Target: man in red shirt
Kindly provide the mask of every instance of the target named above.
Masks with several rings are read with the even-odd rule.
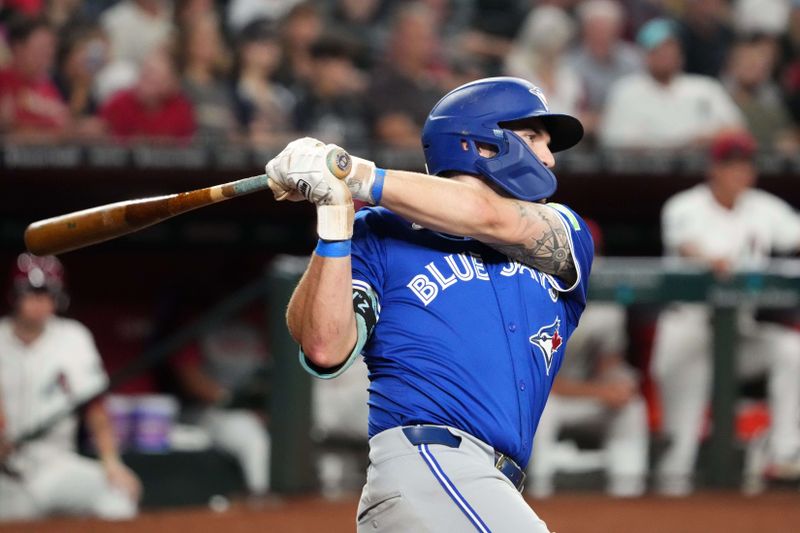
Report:
[[[36,133],[58,134],[64,131],[70,122],[69,112],[50,76],[50,72],[54,62],[56,43],[56,37],[46,21],[39,19],[24,19],[11,24],[9,28],[8,38],[12,54],[12,59],[9,67],[0,71],[0,131],[17,134]]]
[[[166,51],[159,50],[149,55],[142,64],[139,80],[134,88],[120,91],[111,97],[101,110],[101,116],[107,123],[110,132],[119,139],[130,139],[140,137],[189,140],[196,130],[192,106],[181,90],[179,80],[172,60]]]

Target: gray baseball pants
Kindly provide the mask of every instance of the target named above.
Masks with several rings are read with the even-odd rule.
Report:
[[[357,533],[444,532],[549,533],[547,526],[535,513],[508,479],[494,467],[494,450],[484,442],[460,430],[448,428],[452,433],[461,437],[460,445],[456,448],[438,444],[422,444],[414,446],[398,426],[382,432],[370,439],[370,464],[358,508],[357,521]]]

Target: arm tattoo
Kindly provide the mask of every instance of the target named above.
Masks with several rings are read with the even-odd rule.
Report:
[[[541,205],[522,202],[515,202],[519,211],[520,221],[524,228],[527,237],[525,243],[512,245],[491,244],[492,247],[505,254],[512,259],[541,271],[559,278],[571,285],[577,280],[577,271],[570,247],[567,232],[561,219],[555,212]]]

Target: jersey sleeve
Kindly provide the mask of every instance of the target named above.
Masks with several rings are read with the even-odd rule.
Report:
[[[379,223],[378,215],[368,207],[359,211],[355,218],[351,252],[353,300],[357,331],[357,343],[346,360],[335,367],[324,368],[314,365],[300,349],[300,364],[309,374],[322,379],[332,379],[342,374],[355,362],[369,338],[379,318],[380,306],[385,268],[384,246],[379,234],[373,227]]]
[[[576,269],[577,277],[574,283],[568,284],[556,277],[548,275],[551,285],[556,291],[569,294],[571,298],[585,305],[588,286],[588,282],[594,255],[594,244],[589,230],[584,221],[573,211],[564,205],[555,203],[546,204],[556,211],[560,217],[567,231],[570,249]]]
[[[363,208],[355,215],[351,254],[353,286],[371,289],[378,301],[382,299],[382,290],[385,271],[385,247],[379,231],[380,219],[379,213],[372,208]]]

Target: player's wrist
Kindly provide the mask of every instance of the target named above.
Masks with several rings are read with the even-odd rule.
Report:
[[[357,157],[351,155],[352,165],[352,169],[345,181],[351,193],[353,199],[374,205],[378,205],[381,198],[385,174],[385,170],[377,168],[374,162]]]
[[[373,174],[374,175],[373,182],[370,188],[371,203],[374,205],[379,205],[381,201],[386,173],[386,169],[379,168],[375,168]]]
[[[329,240],[319,239],[316,247],[314,251],[315,254],[321,257],[340,258],[349,256],[351,253],[351,239],[339,240]]]
[[[317,234],[320,239],[328,241],[338,241],[349,240],[353,235],[354,207],[351,199],[347,204],[341,205],[319,205],[316,207],[317,215]]]

